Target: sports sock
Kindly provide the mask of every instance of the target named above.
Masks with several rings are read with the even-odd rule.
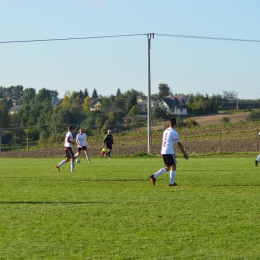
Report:
[[[175,179],[176,173],[176,171],[170,171],[170,184],[173,184]]]
[[[260,154],[259,154],[256,160],[259,162],[260,160]]]
[[[79,155],[78,152],[74,155],[74,159],[75,158]]]
[[[167,169],[163,168],[161,169],[154,174],[155,179],[156,178],[166,172],[166,170]]]
[[[74,171],[74,162],[71,161],[71,171]]]
[[[61,161],[58,165],[58,167],[60,167],[66,163],[64,159],[63,161]]]

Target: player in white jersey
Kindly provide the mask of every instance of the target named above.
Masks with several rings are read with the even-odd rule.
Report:
[[[80,152],[83,150],[84,153],[89,163],[91,162],[90,159],[90,157],[88,153],[88,149],[87,149],[89,146],[87,136],[85,132],[84,134],[82,127],[81,129],[80,127],[79,132],[76,137],[77,148],[78,152],[75,154],[75,158],[79,156]]]
[[[174,144],[177,143],[185,159],[188,159],[188,155],[185,151],[182,144],[181,144],[178,133],[174,128],[176,124],[176,119],[172,117],[171,117],[169,121],[169,123],[170,127],[165,130],[163,134],[162,146],[161,151],[161,155],[163,159],[165,166],[165,168],[163,168],[158,171],[154,174],[150,176],[150,180],[153,185],[155,185],[156,179],[161,175],[170,170],[170,181],[169,186],[175,186],[178,184],[175,182],[176,170],[176,165],[177,163],[175,154],[174,149]]]
[[[74,172],[74,154],[72,150],[73,138],[72,131],[72,127],[70,124],[68,127],[68,131],[65,137],[64,142],[64,148],[66,156],[65,160],[62,160],[59,164],[55,166],[58,171],[60,171],[60,167],[71,160],[71,172]]]

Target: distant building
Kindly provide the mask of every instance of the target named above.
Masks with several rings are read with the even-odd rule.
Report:
[[[95,99],[91,104],[90,107],[90,111],[94,111],[98,110],[101,105],[101,98],[99,98]]]
[[[170,95],[171,96],[168,96],[161,98],[154,103],[154,107],[158,106],[159,107],[166,110],[169,114],[172,114],[180,116],[185,115],[187,115],[187,105],[184,103],[188,102],[188,97],[184,95],[178,95],[174,96]]]
[[[148,104],[147,96],[146,96],[143,94],[140,96],[135,97],[137,98],[137,103],[136,105],[140,111],[147,111],[147,102]],[[155,102],[151,100],[151,106],[152,108]]]
[[[16,105],[11,108],[9,110],[8,114],[11,115],[18,113],[18,112],[22,107],[22,105]]]
[[[93,101],[90,106],[90,111],[94,111],[99,110],[100,106],[102,106],[102,96],[98,96],[98,98]],[[111,103],[112,106],[112,102],[116,101],[115,100],[115,96],[113,95],[111,95],[105,98],[109,98]]]

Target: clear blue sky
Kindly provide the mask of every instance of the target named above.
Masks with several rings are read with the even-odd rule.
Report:
[[[167,83],[173,93],[196,94],[223,94],[223,91],[236,91],[239,98],[251,99],[260,98],[260,42],[250,42],[209,40],[160,36],[160,34],[229,38],[238,39],[260,40],[260,0],[254,0],[0,0],[0,42],[35,40],[58,38],[110,36],[155,33],[155,37],[151,42],[151,94],[158,93],[158,84]],[[58,90],[60,99],[64,96],[65,90],[78,91],[87,88],[90,95],[95,87],[99,95],[106,95],[115,94],[119,87],[122,93],[133,88],[148,94],[147,36],[105,38],[82,40],[0,44],[0,86],[22,85],[27,88]]]

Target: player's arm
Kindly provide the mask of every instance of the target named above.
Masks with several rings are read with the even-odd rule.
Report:
[[[70,136],[67,137],[67,142],[73,144],[73,141],[72,141]]]
[[[81,146],[79,141],[78,138],[78,134],[76,137],[76,144],[79,146]]]
[[[188,155],[184,149],[184,148],[181,142],[177,142],[178,145],[180,149],[183,154],[184,158],[187,160],[188,159]]]

